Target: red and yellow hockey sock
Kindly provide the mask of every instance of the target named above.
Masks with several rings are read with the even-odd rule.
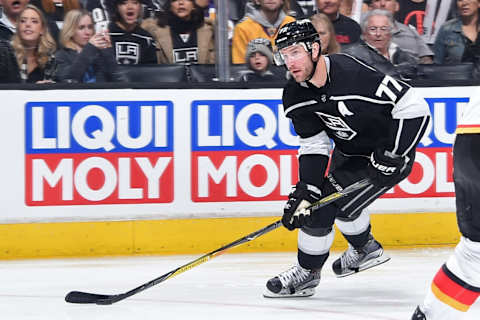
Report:
[[[437,273],[432,282],[431,289],[436,298],[453,308],[462,312],[466,312],[480,295],[480,288],[468,285],[467,283],[457,277],[449,270],[445,264]]]

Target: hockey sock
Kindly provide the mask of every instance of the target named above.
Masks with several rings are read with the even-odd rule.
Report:
[[[312,255],[305,253],[300,250],[298,250],[298,261],[300,265],[301,266],[306,269],[312,270],[316,270],[321,269],[324,264],[329,256],[329,255],[328,251],[326,254],[318,255]]]
[[[304,268],[312,270],[315,269],[321,269],[329,255],[329,251],[334,239],[334,230],[332,227],[326,228],[316,228],[304,227],[298,231],[298,263]]]
[[[359,234],[354,235],[350,235],[342,234],[345,238],[354,248],[358,249],[363,247],[368,242],[370,235],[371,225],[369,225],[367,229]]]
[[[445,264],[444,264],[440,270],[438,271],[433,280],[431,285],[431,289],[436,298],[451,307],[459,311],[466,312],[476,300],[480,294],[480,289],[469,285],[452,273]]]

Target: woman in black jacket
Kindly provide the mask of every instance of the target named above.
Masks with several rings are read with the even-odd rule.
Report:
[[[20,13],[16,26],[17,32],[13,36],[11,41],[4,40],[0,41],[0,83],[40,83],[51,82],[55,67],[52,57],[56,47],[55,42],[48,31],[46,19],[39,9],[31,5],[27,5],[24,10]]]
[[[95,34],[93,21],[89,13],[83,10],[71,10],[66,14],[63,28],[60,35],[60,42],[63,48],[56,52],[57,70],[57,81],[66,82],[78,82],[82,83],[103,82],[120,81],[121,77],[117,72],[116,64],[108,30],[101,30]]]

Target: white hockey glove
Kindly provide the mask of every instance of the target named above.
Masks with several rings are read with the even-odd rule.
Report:
[[[311,210],[307,209],[306,208],[316,201],[320,200],[321,192],[317,187],[305,183],[300,180],[289,195],[289,198],[284,208],[284,213],[282,219],[282,224],[289,230],[293,230],[296,228],[301,228],[302,226],[310,224],[312,220],[311,215]]]

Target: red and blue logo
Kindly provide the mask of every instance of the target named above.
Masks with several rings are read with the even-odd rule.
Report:
[[[192,154],[191,158],[192,166],[192,201],[197,202],[263,201],[272,200],[282,200],[289,193],[292,185],[296,183],[298,170],[296,157],[298,145],[298,139],[288,119],[283,116],[283,108],[281,100],[207,100],[192,102]]]
[[[25,168],[26,204],[30,206],[112,204],[141,203],[165,203],[173,201],[173,107],[172,101],[95,101],[75,102],[30,102],[26,104],[25,143],[26,143]]]

